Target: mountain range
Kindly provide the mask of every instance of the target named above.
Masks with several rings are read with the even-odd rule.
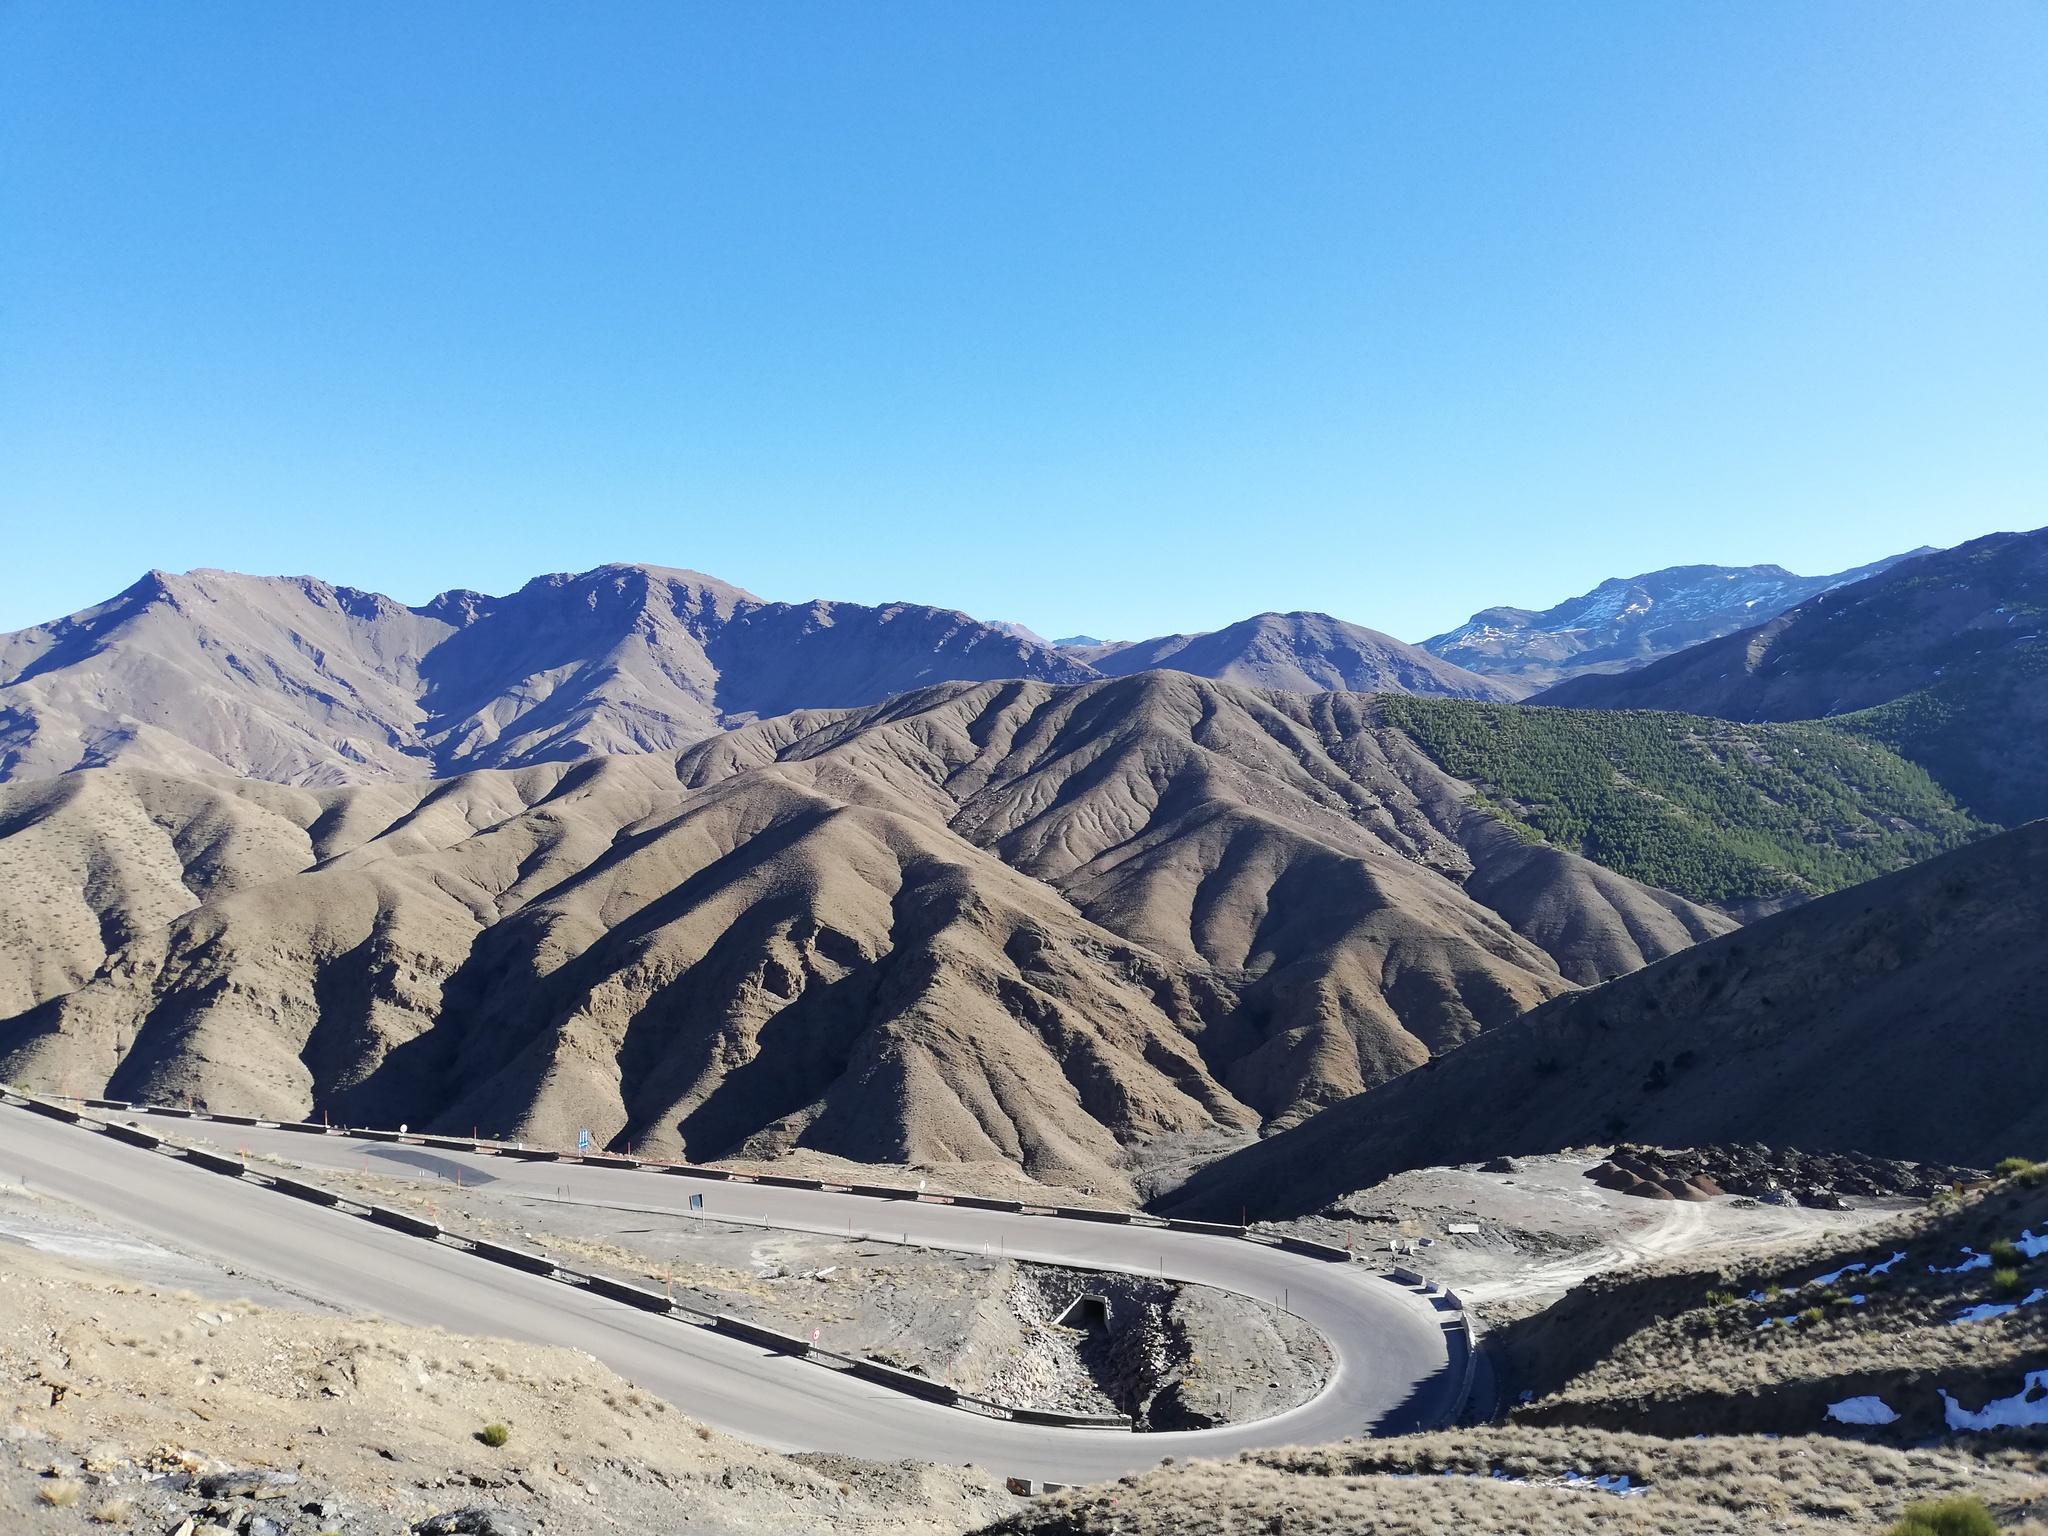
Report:
[[[1399,693],[1506,701],[1518,695],[1513,686],[1490,682],[1441,659],[1425,649],[1321,613],[1265,613],[1213,632],[1172,635],[1139,642],[1059,646],[1061,653],[1105,676],[1127,676],[1146,670],[1164,668],[1252,687],[1304,692],[1328,690]]]
[[[1049,1181],[1130,1192],[1153,1163],[1266,1135],[1213,1177],[1324,1155],[1357,1170],[1446,1151],[1452,1110],[1425,1086],[1457,1063],[1505,1060],[1534,1018],[1585,1018],[1583,997],[1632,997],[1630,974],[1774,943],[1769,997],[1923,962],[1922,1012],[1958,955],[1988,987],[2011,970],[1935,920],[1930,870],[1969,870],[1985,835],[2048,807],[2038,756],[2042,534],[2009,534],[1895,562],[1751,627],[1624,673],[1575,677],[1529,698],[1414,646],[1317,614],[1265,614],[1211,634],[1085,646],[918,605],[772,604],[699,574],[632,565],[537,579],[507,598],[452,592],[420,607],[307,579],[155,573],[105,605],[0,640],[0,1074],[58,1089],[196,1100],[237,1111],[494,1129],[551,1142],[589,1126],[608,1143],[702,1157],[808,1148],[860,1161],[1008,1160]],[[1628,1114],[1576,1082],[1558,1105],[1471,1090],[1482,1117],[1538,1140]],[[1802,1125],[1767,1090],[1768,1054],[1718,1088],[1696,1123]],[[1657,1106],[1683,1106],[1678,1058],[1708,1059],[1693,1038],[1616,1070],[1661,1078]],[[1894,912],[1874,949],[1825,926],[1867,892]],[[1843,1001],[1841,1015],[1882,1043],[1913,1032]],[[1796,1038],[1849,1043],[1820,1002]],[[1702,1040],[1773,1003],[1713,1014],[1702,991]],[[1904,1042],[1871,1049],[1904,1075]]]
[[[0,638],[0,779],[34,778],[113,762],[183,772],[228,772],[305,785],[422,778],[608,753],[673,750],[737,725],[797,709],[860,707],[930,683],[1015,677],[1066,684],[1163,668],[1264,689],[1377,692],[1508,701],[1560,677],[1636,666],[1895,564],[1904,556],[1830,577],[1798,578],[1778,567],[1679,567],[1611,581],[1542,613],[1500,606],[1418,646],[1321,613],[1264,613],[1217,631],[1130,642],[1046,641],[1024,627],[919,604],[773,603],[699,573],[632,564],[539,577],[503,598],[457,589],[420,606],[306,577],[266,578],[219,571],[153,572],[103,605]]]
[[[1389,689],[1498,700],[1512,692],[1380,633],[1317,614],[1264,615],[1215,635],[1144,642],[1099,667],[1008,625],[985,623],[955,611],[913,604],[770,603],[706,575],[648,566],[621,565],[537,578],[506,598],[453,590],[420,607],[308,578],[261,578],[216,571],[153,572],[104,605],[0,638],[0,778],[25,779],[116,763],[176,772],[233,773],[304,785],[430,778],[479,767],[512,767],[612,753],[674,750],[750,721],[801,709],[858,707],[936,682],[1015,678],[1070,684],[1162,665],[1250,685],[1304,691]]]
[[[1678,566],[1602,582],[1590,591],[1541,611],[1502,606],[1481,610],[1459,627],[1421,642],[1423,649],[1466,670],[1500,680],[1525,694],[1572,676],[1628,671],[1702,642],[1754,626],[1820,594],[1874,576],[1901,562],[1932,551],[1926,547],[1831,575],[1804,578],[1776,565],[1733,567],[1706,565]]]

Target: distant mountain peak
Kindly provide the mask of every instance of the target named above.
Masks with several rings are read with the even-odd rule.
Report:
[[[1466,669],[1498,680],[1524,693],[1579,674],[1627,671],[1694,645],[1774,617],[1825,591],[1861,580],[1930,550],[1927,546],[1860,567],[1819,577],[1801,577],[1775,563],[1749,566],[1686,565],[1604,580],[1585,593],[1542,611],[1503,605],[1481,610],[1459,627],[1421,642],[1422,649]]]
[[[1513,689],[1477,675],[1385,634],[1317,612],[1264,612],[1218,631],[1168,636],[1081,653],[1099,673],[1122,676],[1154,668],[1179,670],[1251,687],[1300,692],[1328,690],[1411,693],[1505,701],[1517,696]]]

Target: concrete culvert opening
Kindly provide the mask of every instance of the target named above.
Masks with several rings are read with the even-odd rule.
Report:
[[[1109,1303],[1105,1295],[1085,1294],[1076,1299],[1056,1320],[1057,1325],[1097,1335],[1109,1332]]]
[[[990,1380],[990,1395],[1001,1401],[1076,1411],[1128,1413],[1140,1431],[1198,1429],[1259,1418],[1297,1406],[1322,1389],[1331,1368],[1327,1345],[1310,1325],[1255,1297],[1144,1277],[1073,1271],[1029,1263],[1019,1265],[1010,1303],[1027,1336],[1022,1353],[1013,1350]]]

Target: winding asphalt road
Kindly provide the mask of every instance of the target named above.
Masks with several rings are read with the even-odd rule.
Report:
[[[660,1173],[438,1149],[431,1156],[531,1193],[746,1222],[1062,1264],[1199,1283],[1286,1305],[1327,1339],[1336,1364],[1326,1389],[1309,1402],[1274,1417],[1202,1431],[1146,1433],[1032,1426],[925,1402],[841,1373],[494,1263],[21,1109],[0,1108],[0,1176],[18,1177],[108,1218],[345,1310],[377,1313],[395,1322],[577,1348],[703,1421],[774,1448],[977,1465],[1002,1475],[1070,1483],[1097,1482],[1159,1461],[1410,1430],[1437,1422],[1461,1395],[1463,1359],[1446,1335],[1447,1314],[1426,1298],[1354,1264],[1330,1263],[1230,1237],[810,1190],[705,1182]],[[150,1115],[137,1111],[106,1116],[318,1168],[353,1171],[380,1143]]]

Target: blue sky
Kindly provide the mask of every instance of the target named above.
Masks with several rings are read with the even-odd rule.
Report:
[[[448,586],[504,591],[532,574],[627,559],[697,567],[777,599],[926,600],[1060,634],[1135,635],[1213,627],[1264,609],[1314,608],[1417,639],[1498,601],[1543,606],[1609,576],[1684,561],[1779,562],[1809,573],[2048,518],[2048,9],[2036,3],[1281,4],[829,3],[153,5],[7,0],[0,15],[0,629],[36,622],[107,596],[151,565],[313,573],[418,601]]]

